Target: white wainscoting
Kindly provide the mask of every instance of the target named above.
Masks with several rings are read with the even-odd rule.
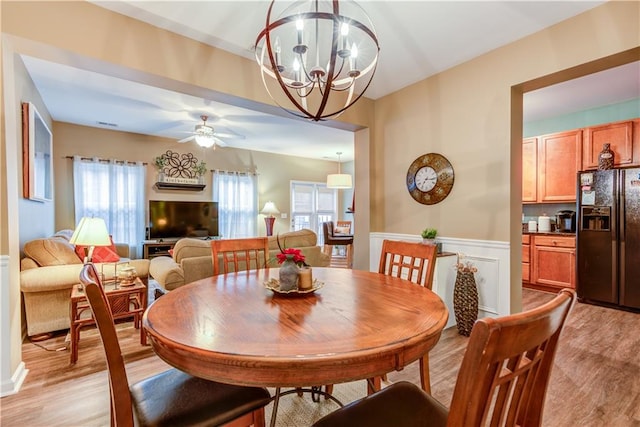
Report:
[[[0,397],[17,393],[26,377],[28,371],[25,366],[24,362],[20,362],[14,372],[12,372],[11,365],[11,347],[10,303],[9,260],[9,256],[0,254],[0,350]]]
[[[494,317],[510,314],[509,251],[509,242],[491,241],[438,237],[437,241],[442,243],[442,252],[453,252],[460,255],[460,262],[470,261],[478,270],[475,274],[479,297],[479,317]],[[447,327],[455,324],[455,317],[453,309],[453,291],[456,275],[455,266],[458,256],[440,257],[437,262],[434,276],[433,289],[443,300],[449,309],[449,318]],[[384,239],[416,242],[422,242],[421,236],[390,233],[370,233],[370,271],[378,271],[382,243]]]

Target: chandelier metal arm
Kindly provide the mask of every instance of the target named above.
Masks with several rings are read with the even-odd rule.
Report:
[[[270,90],[265,79],[265,74],[275,79],[284,92],[289,102],[303,114],[303,116],[283,107],[296,116],[310,118],[316,121],[341,114],[363,96],[370,85],[376,69],[379,50],[378,40],[373,30],[358,19],[340,14],[339,0],[331,1],[332,13],[318,11],[319,0],[315,0],[315,11],[300,12],[271,21],[275,0],[269,5],[264,29],[256,37],[256,49],[263,37],[265,42],[260,56],[256,53],[256,57],[261,68],[263,83],[271,96]],[[298,54],[302,73],[293,80],[283,74],[285,67],[279,64],[280,42],[276,38],[277,55],[272,44],[271,31],[281,26],[298,20],[305,20],[315,21],[315,51],[316,57],[314,67],[309,68],[303,59],[307,49],[301,37],[294,52]],[[356,28],[370,38],[376,50],[370,63],[359,69],[352,65],[353,68],[341,77],[345,66],[346,56],[343,51],[338,55],[338,44],[343,36],[339,36],[342,24]],[[331,48],[327,72],[319,65],[320,59],[319,33],[318,24],[322,20],[328,20],[332,22]],[[342,108],[336,111],[325,114],[331,92],[343,92],[348,90],[349,94]],[[318,85],[319,95],[314,107],[316,111],[312,113],[308,111],[306,100]],[[364,89],[357,92],[354,99],[355,83],[358,77],[371,73],[368,79],[363,80]],[[265,51],[271,66],[271,70],[265,66]],[[299,81],[301,75],[305,76],[306,82]],[[339,55],[341,60],[340,64],[335,64]],[[281,104],[272,95],[275,103]]]

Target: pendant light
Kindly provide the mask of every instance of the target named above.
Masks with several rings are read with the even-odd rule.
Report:
[[[338,174],[329,174],[327,177],[327,188],[342,189],[349,189],[353,187],[352,180],[352,176],[349,174],[341,174],[341,168],[340,157],[343,152],[337,152],[338,158]]]

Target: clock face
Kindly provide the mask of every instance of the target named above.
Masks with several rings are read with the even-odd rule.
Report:
[[[433,168],[429,166],[424,166],[418,170],[415,176],[415,182],[416,186],[420,191],[424,192],[428,192],[432,190],[435,186],[437,182],[437,174]]]
[[[453,186],[454,180],[454,171],[452,166],[448,160],[440,154],[434,153],[430,153],[421,156],[414,160],[407,172],[407,188],[412,197],[420,203],[429,205],[438,203],[448,196]]]

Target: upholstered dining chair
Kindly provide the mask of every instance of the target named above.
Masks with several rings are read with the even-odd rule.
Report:
[[[333,259],[333,247],[342,245],[346,247],[346,263],[348,268],[351,268],[352,264],[353,241],[354,241],[353,235],[345,235],[343,236],[334,234],[334,225],[333,221],[330,221],[322,223],[324,243],[323,251]]]
[[[174,368],[148,378],[129,386],[125,366],[108,300],[93,265],[88,263],[81,269],[80,280],[84,289],[101,337],[106,356],[109,377],[111,420],[111,426],[127,427],[135,425],[142,426],[216,426],[234,421],[234,425],[247,425],[265,426],[264,407],[271,401],[269,392],[265,388],[235,386],[206,380],[191,376]]]
[[[243,270],[261,269],[267,267],[269,250],[268,245],[268,238],[264,237],[256,238],[224,239],[211,241],[213,269],[213,274],[215,275]]]
[[[477,427],[486,425],[536,427],[541,425],[546,393],[561,332],[575,301],[575,291],[563,288],[553,300],[536,308],[520,313],[497,318],[486,318],[478,320],[473,327],[457,379],[449,409],[410,382],[399,382],[335,411],[315,423],[314,427],[334,427],[364,425],[369,427],[388,426],[402,427],[435,426],[462,427]]]
[[[388,240],[384,240],[381,253],[378,272],[382,274],[403,278],[416,284],[421,285],[431,290],[436,263],[437,249],[436,245],[427,245],[420,243]],[[428,393],[431,393],[429,368],[429,355],[427,354],[420,359],[420,377],[423,390]],[[377,377],[374,382],[378,388],[380,381]]]

